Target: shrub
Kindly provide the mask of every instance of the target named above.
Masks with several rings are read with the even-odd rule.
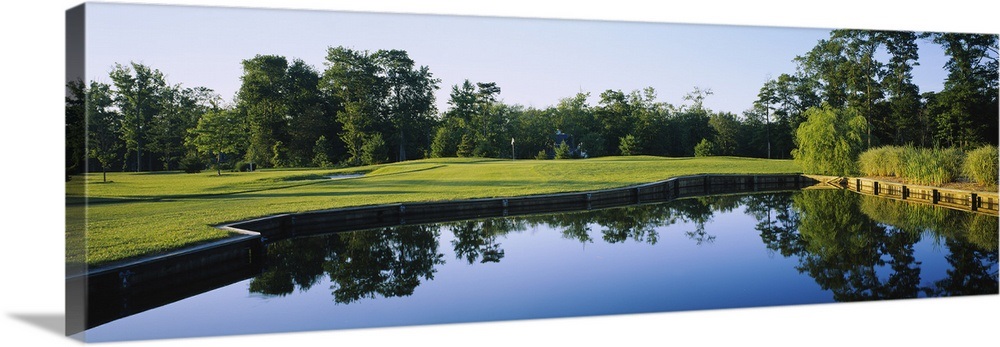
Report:
[[[564,141],[560,145],[555,148],[555,159],[571,159],[571,153],[569,145]]]
[[[549,159],[548,155],[544,149],[542,150],[541,150],[536,154],[535,159],[540,160],[545,160]]]
[[[380,133],[375,133],[368,137],[362,146],[361,151],[361,160],[364,165],[372,165],[384,163],[388,161],[388,147]]]
[[[468,157],[472,156],[473,148],[473,142],[471,137],[466,134],[461,136],[461,140],[458,145],[456,152],[456,156],[461,157]]]
[[[182,170],[187,173],[199,173],[205,169],[205,165],[204,161],[200,158],[196,156],[186,156],[179,161],[179,164]]]
[[[695,156],[698,157],[706,157],[714,155],[715,151],[715,145],[710,141],[706,139],[702,139],[694,148]]]
[[[232,170],[234,171],[243,172],[247,172],[253,170],[253,166],[251,162],[245,161],[239,161],[233,166]]]
[[[966,177],[975,182],[988,187],[996,187],[998,183],[998,162],[1000,162],[1000,155],[998,155],[998,146],[986,145],[969,152],[964,161],[962,166],[962,170]]]
[[[627,156],[638,155],[641,151],[637,139],[633,135],[629,134],[620,138],[619,150],[622,156]]]

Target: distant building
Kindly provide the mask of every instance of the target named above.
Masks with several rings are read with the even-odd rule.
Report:
[[[563,133],[561,130],[557,129],[555,135],[552,137],[553,143],[552,149],[547,149],[546,152],[550,158],[555,157],[554,148],[558,147],[561,143],[565,142],[570,148],[570,155],[574,157],[579,157],[583,158],[587,157],[586,152],[582,150],[581,146],[575,142],[575,138],[570,134]]]

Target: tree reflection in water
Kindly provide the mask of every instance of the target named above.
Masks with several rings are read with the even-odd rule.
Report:
[[[364,298],[410,296],[422,280],[433,280],[436,265],[443,264],[443,255],[437,252],[439,233],[437,226],[403,226],[399,227],[284,240],[268,246],[266,267],[262,274],[250,281],[250,292],[268,295],[290,295],[297,285],[303,291],[314,285],[325,272],[331,278],[334,302],[346,304]]]
[[[797,270],[812,277],[821,288],[831,291],[836,301],[851,301],[998,293],[997,217],[955,211],[860,195],[844,190],[805,190],[801,192],[719,196],[677,200],[669,203],[570,213],[464,221],[420,226],[406,226],[286,240],[268,245],[265,271],[250,281],[250,292],[266,295],[282,296],[313,287],[323,275],[329,275],[334,302],[345,304],[367,298],[409,296],[424,281],[434,280],[435,266],[445,264],[444,255],[438,252],[441,227],[455,235],[451,242],[456,258],[469,264],[499,263],[506,254],[501,242],[506,235],[540,226],[560,232],[565,239],[586,243],[594,243],[597,232],[605,243],[614,244],[629,241],[654,245],[660,240],[659,229],[682,222],[690,224],[684,235],[699,245],[713,242],[716,237],[704,231],[716,212],[731,212],[742,207],[747,215],[754,217],[762,241],[769,250],[798,259]],[[951,252],[946,258],[952,267],[943,280],[921,283],[921,268],[914,255],[916,243],[927,236],[935,238]]]
[[[765,245],[787,257],[796,256],[799,260],[798,270],[813,277],[822,288],[832,291],[836,301],[855,301],[953,295],[994,294],[998,292],[996,238],[997,218],[993,217],[855,194],[844,190],[822,191],[806,190],[793,195],[751,196],[747,202],[747,212],[758,220],[757,228]],[[942,239],[951,254],[946,258],[952,267],[945,279],[932,283],[921,283],[920,267],[914,256],[914,245],[926,236]]]

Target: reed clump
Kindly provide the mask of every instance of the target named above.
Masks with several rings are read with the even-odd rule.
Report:
[[[957,148],[919,148],[911,146],[884,146],[865,151],[859,156],[858,163],[860,172],[866,176],[889,177],[897,177],[914,184],[935,185],[940,185],[958,180],[963,174],[963,164],[965,160],[965,154]]]
[[[968,153],[962,166],[963,173],[971,180],[981,185],[996,188],[1000,182],[998,182],[998,162],[1000,162],[1000,155],[998,155],[998,146],[986,145],[973,150]]]

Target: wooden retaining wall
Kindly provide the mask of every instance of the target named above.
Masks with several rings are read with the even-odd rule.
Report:
[[[795,174],[791,175],[701,175],[677,177],[662,181],[629,187],[594,191],[501,198],[492,198],[449,201],[406,203],[346,208],[280,215],[224,225],[219,228],[246,233],[259,233],[265,243],[292,237],[411,224],[419,224],[496,217],[595,209],[670,201],[675,199],[725,193],[737,193],[799,189],[819,182],[814,179]]]
[[[960,210],[995,215],[1000,214],[1000,199],[997,192],[977,192],[907,184],[862,178],[845,178],[844,186],[848,189],[859,193],[907,201],[935,205]]]
[[[260,272],[264,254],[259,235],[242,235],[237,237],[126,263],[93,269],[88,274],[67,277],[67,288],[86,288],[83,327],[67,327],[67,329],[87,329],[227,285],[254,276]],[[72,335],[78,331],[66,331]]]

